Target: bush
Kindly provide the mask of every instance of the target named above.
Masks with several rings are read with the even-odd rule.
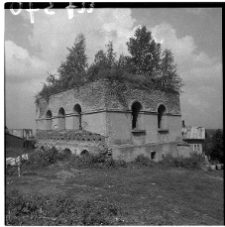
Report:
[[[30,170],[37,170],[43,168],[44,168],[55,163],[59,161],[68,160],[69,160],[69,155],[65,153],[59,153],[57,149],[54,147],[45,151],[37,149],[35,152],[29,155],[29,160],[23,163],[22,165],[23,169]]]
[[[166,166],[173,167],[180,167],[190,169],[201,169],[204,164],[204,157],[201,155],[194,153],[192,153],[190,157],[190,158],[177,157],[175,158],[170,155],[166,155],[165,157],[160,163]]]
[[[105,199],[103,200],[97,200],[77,201],[72,198],[68,198],[68,196],[53,196],[49,197],[45,196],[44,197],[29,195],[25,196],[21,194],[16,190],[7,190],[6,195],[6,201],[5,205],[6,215],[6,225],[50,225],[94,225],[113,225],[123,223],[120,210],[114,202]],[[116,222],[115,217],[119,217]]]
[[[134,163],[136,163],[140,165],[147,166],[152,166],[152,161],[147,157],[142,154],[140,155],[138,155],[135,160]]]
[[[71,160],[72,164],[76,164],[80,167],[90,167],[105,168],[110,168],[115,167],[115,163],[113,159],[106,154],[101,154],[101,153],[99,154],[92,154],[81,156],[76,156],[72,159]]]
[[[212,146],[210,154],[210,158],[215,161],[220,161],[218,162],[223,163],[224,152],[223,149],[223,131],[219,129],[214,133],[212,140]]]
[[[118,160],[116,161],[115,162],[116,166],[124,168],[127,168],[127,162],[123,160]]]
[[[33,214],[37,215],[38,212],[45,202],[43,198],[34,196],[24,196],[19,193],[17,189],[9,190],[10,189],[6,190],[5,204],[6,218],[6,225],[21,225],[22,223],[23,218],[22,217]]]
[[[6,148],[5,153],[7,158],[8,157],[15,157],[19,156],[23,154],[29,153],[30,154],[34,152],[34,149],[17,148]]]

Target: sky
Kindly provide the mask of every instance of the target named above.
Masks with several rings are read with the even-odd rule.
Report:
[[[126,43],[133,35],[138,26],[143,25],[151,32],[155,40],[161,44],[162,49],[170,49],[174,55],[178,73],[184,83],[180,97],[182,117],[187,126],[199,126],[207,128],[223,128],[222,69],[222,8],[127,8],[101,9],[93,8],[93,11],[80,13],[76,10],[73,11],[73,17],[69,19],[68,9],[51,9],[46,13],[44,9],[34,12],[33,23],[29,12],[24,9],[16,16],[9,10],[5,9],[5,26],[4,30],[5,40],[5,111],[6,125],[9,129],[18,128],[31,128],[35,131],[35,96],[41,89],[49,73],[56,73],[61,63],[65,60],[68,53],[67,47],[72,47],[76,37],[80,32],[86,36],[86,53],[90,65],[96,52],[101,49],[106,50],[105,45],[112,40],[117,54],[128,54]]]

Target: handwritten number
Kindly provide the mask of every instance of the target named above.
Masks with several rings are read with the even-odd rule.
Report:
[[[13,4],[15,3],[12,3],[10,7],[10,11],[11,11],[13,15],[18,15],[22,10],[22,4],[23,3],[19,2],[19,8],[17,12],[16,13],[14,9],[13,8]]]
[[[53,8],[54,4],[50,2],[49,4],[51,5],[45,9],[45,13],[50,15],[54,15],[56,13],[53,11],[50,12],[49,9]]]

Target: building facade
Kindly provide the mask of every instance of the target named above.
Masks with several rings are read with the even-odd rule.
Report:
[[[205,138],[205,128],[201,127],[192,127],[194,126],[186,127],[183,120],[182,131],[182,137],[183,141],[184,141],[190,145],[190,150],[198,154],[202,154],[203,152],[203,145]]]
[[[39,97],[36,106],[36,132],[37,140],[39,145],[51,146],[56,143],[60,149],[60,146],[64,148],[69,146],[72,153],[80,154],[84,148],[89,149],[90,146],[92,150],[103,142],[112,150],[115,158],[132,159],[143,151],[143,153],[153,159],[160,160],[162,155],[157,158],[153,154],[156,145],[171,147],[175,141],[181,141],[182,137],[181,132],[181,115],[179,93],[168,93],[156,90],[151,91],[139,88],[127,82],[123,87],[106,79],[102,79],[97,81],[85,84],[81,87],[67,90],[50,96],[48,101]],[[132,151],[125,154],[123,150]],[[171,152],[167,147],[165,152]],[[177,150],[172,152],[179,152]]]

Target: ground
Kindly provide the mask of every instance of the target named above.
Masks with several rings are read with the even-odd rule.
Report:
[[[78,168],[70,167],[64,162],[58,162],[41,170],[24,172],[22,177],[13,176],[7,190],[11,188],[16,187],[19,191],[25,195],[54,196],[62,196],[74,199],[78,205],[83,201],[99,200],[106,199],[113,202],[121,210],[120,221],[118,224],[133,225],[224,225],[223,171],[188,170],[183,168],[166,167],[159,164],[151,166],[129,165],[125,168]]]

